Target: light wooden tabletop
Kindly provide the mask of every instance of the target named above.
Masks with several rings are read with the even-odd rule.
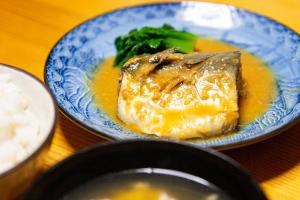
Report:
[[[0,0],[0,62],[16,66],[24,69],[32,73],[42,80],[45,61],[49,52],[58,39],[71,28],[85,20],[101,13],[126,6],[138,4],[145,2],[156,2],[161,0],[58,0]],[[226,151],[224,153],[235,159],[251,172],[260,183],[269,198],[273,200],[300,200],[300,123],[280,135],[263,142],[247,147],[234,150]],[[45,169],[84,147],[104,141],[103,140],[91,134],[86,132],[63,116],[60,115],[54,139],[48,156],[45,162]],[[300,33],[300,0],[250,0],[246,1],[236,0],[217,0],[214,2],[222,2],[251,10],[273,18],[287,25]]]

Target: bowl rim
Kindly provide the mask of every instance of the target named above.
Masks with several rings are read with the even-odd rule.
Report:
[[[0,179],[10,175],[12,172],[17,170],[22,167],[34,157],[39,154],[47,143],[51,143],[52,138],[53,138],[58,119],[58,111],[56,102],[53,95],[48,88],[42,81],[32,74],[20,68],[10,65],[2,63],[0,63],[0,68],[3,67],[16,71],[28,77],[32,80],[40,85],[44,90],[47,93],[52,105],[54,113],[54,117],[52,122],[50,131],[47,134],[47,136],[41,144],[40,143],[37,149],[36,149],[15,165],[2,173],[0,173]]]
[[[217,160],[221,161],[230,167],[240,175],[244,177],[253,188],[253,189],[257,191],[257,195],[259,195],[263,198],[267,199],[266,195],[255,178],[251,175],[249,171],[247,170],[240,164],[236,161],[228,156],[213,149],[200,147],[178,141],[149,140],[143,140],[132,139],[128,140],[109,142],[108,141],[83,148],[70,156],[62,160],[44,172],[32,183],[28,189],[24,194],[20,200],[25,200],[29,199],[30,193],[36,189],[40,184],[40,183],[52,176],[60,170],[77,160],[85,158],[84,155],[87,155],[96,151],[101,151],[107,149],[110,147],[117,148],[123,145],[127,146],[138,145],[155,145],[164,146],[168,145],[174,148],[189,150],[194,152],[201,151],[207,155],[212,157]],[[200,177],[196,175],[190,174],[197,177]],[[181,172],[180,170],[177,171]],[[183,172],[186,173],[190,172]]]
[[[115,12],[123,10],[128,10],[134,8],[155,5],[163,5],[191,3],[196,4],[200,3],[214,5],[219,5],[228,6],[233,8],[242,10],[251,14],[262,17],[278,24],[290,30],[300,38],[300,33],[299,33],[289,26],[271,17],[261,14],[258,12],[245,8],[227,3],[223,3],[213,2],[186,0],[179,1],[175,1],[169,2],[164,0],[160,2],[135,3],[132,5],[120,7],[121,8],[112,9],[86,19],[72,27],[59,38],[54,44],[49,52],[44,65],[44,81],[51,94],[53,91],[51,90],[47,76],[48,63],[49,59],[52,54],[54,49],[67,35],[73,31],[78,27],[96,18],[108,15]],[[204,148],[212,148],[220,151],[225,150],[233,149],[243,147],[257,143],[266,140],[279,134],[287,130],[296,124],[300,122],[300,114],[298,116],[281,127],[262,135],[257,136],[246,140],[222,145],[213,145]],[[97,130],[72,116],[69,112],[60,105],[56,98],[56,95],[53,93],[54,99],[58,107],[60,112],[70,120],[85,130],[101,138],[103,138],[109,141],[135,140],[131,138],[127,139],[115,137],[106,132],[113,133],[109,128],[103,127],[99,128],[102,130]],[[148,139],[152,139],[147,137],[139,140]],[[193,145],[198,147],[201,145],[193,144]],[[166,139],[158,138],[158,140],[164,140]]]

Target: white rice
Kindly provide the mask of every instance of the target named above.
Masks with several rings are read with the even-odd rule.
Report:
[[[0,74],[0,174],[6,171],[14,166],[23,160],[33,152],[37,147],[40,143],[41,139],[41,135],[39,132],[39,122],[37,118],[33,113],[24,95],[20,89],[13,83],[10,74]]]

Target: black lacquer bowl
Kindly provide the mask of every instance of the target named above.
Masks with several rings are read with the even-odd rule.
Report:
[[[94,146],[81,151],[56,165],[41,176],[38,179],[31,187],[24,196],[22,200],[35,200],[39,199],[47,200],[60,199],[67,194],[73,189],[90,180],[109,174],[127,170],[146,168],[155,168],[173,170],[186,173],[203,179],[211,183],[219,188],[232,199],[241,200],[265,200],[266,198],[256,181],[237,163],[224,155],[214,151],[205,149],[197,148],[191,146],[178,143],[161,141],[126,141],[107,144],[103,144]]]

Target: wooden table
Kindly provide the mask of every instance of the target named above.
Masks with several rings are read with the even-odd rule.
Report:
[[[125,6],[140,4],[144,2],[157,2],[157,0],[71,0],[0,0],[0,62],[20,67],[32,73],[42,79],[43,75],[44,65],[47,55],[57,40],[67,31],[79,23],[98,14]],[[224,152],[225,153],[239,162],[253,174],[260,183],[269,198],[276,200],[293,200],[300,199],[300,123],[289,130],[282,134],[266,141],[248,147]],[[60,115],[54,139],[48,156],[45,163],[45,169],[82,148],[97,143],[102,142],[103,140],[91,134],[86,132],[64,117]],[[300,33],[300,0],[243,0],[217,0],[214,2],[223,2],[254,11],[273,18],[291,27]]]

